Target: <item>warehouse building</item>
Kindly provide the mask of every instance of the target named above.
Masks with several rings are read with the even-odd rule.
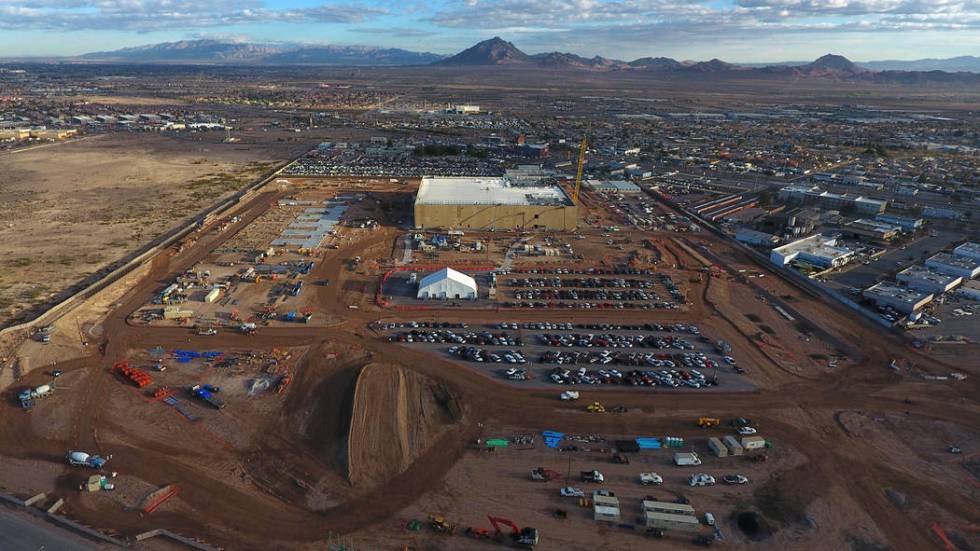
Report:
[[[863,296],[867,299],[872,300],[880,307],[890,307],[903,314],[910,314],[918,310],[933,300],[934,294],[896,286],[883,281],[863,291]]]
[[[971,259],[980,263],[980,243],[968,242],[956,247],[953,251],[954,255]]]
[[[417,299],[461,299],[476,300],[478,289],[476,282],[472,277],[447,267],[443,269],[428,275],[421,279],[417,295]]]
[[[980,274],[980,261],[964,256],[960,256],[948,253],[939,253],[926,260],[925,265],[930,268],[942,273],[962,277],[966,279],[972,279]]]
[[[931,270],[924,266],[912,266],[898,273],[897,280],[912,289],[929,293],[940,294],[947,292],[962,283],[962,277],[950,275]]]
[[[779,238],[771,234],[754,230],[747,228],[741,228],[736,232],[735,239],[738,241],[747,245],[754,246],[766,246],[771,247],[777,245],[779,241]]]
[[[957,292],[958,295],[969,300],[980,301],[980,281],[967,281]]]
[[[560,187],[553,185],[520,186],[505,178],[477,177],[423,177],[419,189],[414,206],[415,226],[422,229],[465,229],[489,231],[497,229],[536,229],[570,231],[577,227],[577,208],[569,197]]]
[[[836,246],[836,238],[828,237],[818,234],[783,245],[772,250],[770,256],[772,262],[778,266],[784,267],[792,262],[802,262],[820,268],[838,267],[847,263],[854,253],[851,249]]]
[[[920,218],[907,217],[891,214],[878,214],[875,218],[876,221],[901,228],[905,232],[910,233],[922,227],[924,221]]]
[[[636,194],[641,192],[642,190],[637,184],[623,180],[598,180],[590,179],[585,182],[586,187],[594,191],[608,193]]]
[[[844,233],[858,237],[862,237],[870,240],[883,243],[889,241],[899,235],[902,228],[874,220],[861,218],[845,225],[843,229]]]

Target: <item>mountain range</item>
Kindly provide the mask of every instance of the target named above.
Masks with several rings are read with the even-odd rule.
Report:
[[[393,48],[362,46],[310,45],[282,43],[261,43],[208,39],[178,41],[81,55],[78,59],[91,62],[224,64],[271,65],[407,66],[462,67],[494,66],[606,72],[632,71],[642,75],[647,73],[680,78],[688,77],[743,78],[813,78],[859,80],[890,83],[972,82],[980,80],[980,57],[964,56],[947,59],[925,59],[914,61],[878,61],[855,63],[842,56],[829,54],[811,62],[739,65],[716,59],[698,62],[677,60],[664,57],[648,57],[625,61],[596,56],[591,58],[564,52],[527,54],[509,42],[495,36],[451,56]]]
[[[113,51],[88,53],[80,56],[82,60],[106,62],[153,63],[255,64],[274,65],[350,65],[371,66],[424,65],[440,60],[443,56],[430,53],[409,51],[401,49],[360,46],[277,44],[264,44],[206,39],[200,39],[156,44],[122,49]]]

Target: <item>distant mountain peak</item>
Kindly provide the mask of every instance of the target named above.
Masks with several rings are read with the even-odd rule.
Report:
[[[856,74],[866,71],[842,55],[826,54],[813,62],[803,67],[803,70],[809,73],[815,73],[820,72],[827,73]]]
[[[490,39],[485,40],[455,55],[436,63],[442,65],[498,65],[531,62],[532,58],[511,43],[496,36]]]

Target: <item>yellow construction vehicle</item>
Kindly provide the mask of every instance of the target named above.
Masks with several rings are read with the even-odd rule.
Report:
[[[716,418],[704,417],[700,417],[697,422],[698,426],[704,428],[709,428],[714,427],[720,425],[720,419]]]
[[[446,534],[454,534],[456,529],[456,525],[447,521],[443,516],[439,515],[430,517],[430,527],[435,531]]]
[[[596,401],[588,405],[585,409],[590,413],[605,413],[606,411],[604,405],[600,402]]]

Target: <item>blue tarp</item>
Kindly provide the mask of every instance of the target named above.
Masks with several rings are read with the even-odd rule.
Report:
[[[660,449],[662,446],[661,442],[659,438],[636,438],[636,442],[640,449]]]
[[[200,356],[200,353],[195,351],[185,350],[178,350],[180,349],[172,351],[174,355],[179,356],[195,358]]]
[[[551,448],[557,448],[562,440],[564,439],[565,433],[560,432],[548,431],[543,431],[544,438],[546,447]]]
[[[205,352],[200,355],[204,357],[211,359],[224,355],[223,352],[217,351],[208,351],[210,352]]]
[[[188,363],[192,362],[194,358],[190,357],[178,357],[174,360],[178,363]]]

